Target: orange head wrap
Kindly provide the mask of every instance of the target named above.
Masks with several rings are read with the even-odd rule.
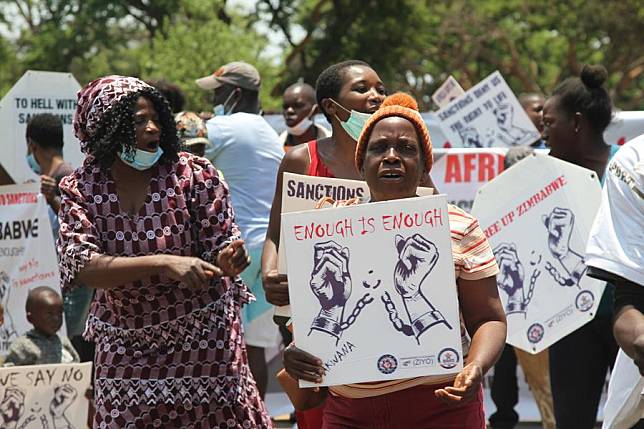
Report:
[[[426,125],[419,112],[417,103],[413,97],[405,93],[395,93],[385,99],[378,110],[369,118],[364,127],[358,140],[355,157],[355,164],[358,170],[361,171],[364,159],[364,155],[370,135],[376,123],[382,119],[389,117],[401,117],[406,119],[411,122],[416,129],[420,140],[419,144],[424,154],[425,164],[425,172],[430,172],[433,162],[432,145],[429,133]]]

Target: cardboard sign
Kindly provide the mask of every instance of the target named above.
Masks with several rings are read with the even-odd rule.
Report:
[[[447,105],[436,113],[442,130],[452,147],[465,147],[469,148],[484,147],[511,147],[530,144],[539,139],[540,134],[499,72],[496,71]]]
[[[282,220],[288,264],[289,292],[292,305],[295,340],[300,348],[320,358],[324,363],[326,374],[321,385],[332,385],[404,378],[419,376],[457,373],[463,367],[458,304],[446,196],[440,195],[283,214]],[[300,386],[311,386],[307,382],[300,381]]]
[[[479,190],[475,200],[472,213],[476,216],[492,247],[500,269],[497,279],[499,294],[505,308],[508,324],[507,343],[531,353],[538,353],[594,318],[606,283],[585,276],[584,252],[591,226],[601,200],[601,189],[596,174],[590,170],[544,155],[535,154],[521,161]]]
[[[27,150],[26,133],[26,127],[28,122],[33,115],[44,113],[50,113],[60,117],[63,124],[64,141],[63,154],[65,160],[74,167],[80,166],[84,157],[80,150],[80,146],[73,133],[72,122],[76,107],[76,92],[80,89],[80,85],[70,73],[27,71],[0,101],[0,127],[3,131],[0,137],[0,163],[7,171],[15,183],[22,183],[29,180],[39,180],[38,176],[30,169],[26,159]]]
[[[324,197],[328,197],[334,200],[345,200],[353,198],[367,198],[371,195],[366,182],[362,181],[302,175],[286,172],[283,175],[282,198],[282,214],[287,213],[314,209],[317,203]],[[284,238],[281,232],[278,253],[278,273],[287,274],[286,258],[284,250]],[[290,317],[290,306],[277,307],[275,312],[276,316]],[[433,195],[433,188],[418,188],[418,196]]]
[[[495,178],[503,171],[506,149],[498,148],[490,148],[468,149],[459,148],[450,150],[439,149],[434,151],[434,162],[431,172],[432,180],[439,191],[446,194],[449,198],[449,202],[468,212],[471,211],[476,192],[481,186]]]
[[[460,96],[465,92],[460,85],[451,74],[446,80],[434,93],[432,97],[433,102],[440,108],[444,107],[450,102],[456,98]]]
[[[0,413],[4,423],[1,428],[28,428],[81,429],[86,427],[89,404],[85,394],[91,383],[91,362],[78,364],[60,364],[24,366],[0,368]]]
[[[60,293],[59,273],[52,232],[48,216],[46,203],[43,195],[39,193],[39,184],[31,183],[22,185],[10,185],[0,187],[0,303],[4,308],[4,323],[0,328],[0,355],[5,355],[12,341],[25,332],[32,328],[26,318],[25,305],[29,289],[41,286],[48,286]],[[64,325],[60,334],[65,335],[66,331]]]

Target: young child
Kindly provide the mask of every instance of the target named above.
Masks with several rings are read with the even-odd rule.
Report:
[[[33,329],[22,335],[11,344],[3,366],[16,366],[46,364],[80,362],[78,355],[68,338],[57,334],[62,325],[63,319],[63,301],[60,295],[50,287],[42,286],[30,290],[26,303],[27,320],[33,325]]]

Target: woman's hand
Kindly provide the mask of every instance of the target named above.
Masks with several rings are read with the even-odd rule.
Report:
[[[284,306],[289,305],[288,280],[286,274],[279,274],[277,270],[275,269],[263,274],[262,279],[264,289],[267,301],[276,306]]]
[[[447,404],[456,404],[469,401],[475,398],[480,389],[483,378],[483,372],[481,366],[475,363],[470,363],[464,367],[462,371],[455,378],[453,386],[446,386],[445,388],[435,390],[435,396]]]
[[[233,277],[239,275],[246,268],[250,265],[250,257],[244,245],[244,240],[237,240],[230,243],[228,246],[221,250],[217,256],[217,265],[222,271],[225,276]]]
[[[221,269],[196,257],[188,257],[172,255],[161,255],[168,259],[163,262],[164,274],[173,280],[178,281],[192,288],[198,288],[208,283],[211,278],[224,275]]]
[[[298,348],[292,343],[284,350],[283,357],[283,364],[288,374],[295,379],[308,381],[314,383],[321,383],[324,373],[324,369],[322,365],[322,361],[318,358]]]

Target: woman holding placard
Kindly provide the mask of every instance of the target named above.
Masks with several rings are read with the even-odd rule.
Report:
[[[594,319],[577,330],[560,340],[549,348],[551,388],[557,428],[585,429],[594,427],[600,399],[608,370],[614,363],[618,348],[612,334],[612,318],[611,303],[613,294],[611,285],[607,285]],[[543,114],[544,131],[543,138],[551,148],[550,156],[593,170],[602,179],[609,160],[616,150],[605,142],[603,134],[612,117],[612,103],[607,91],[603,86],[608,72],[601,66],[584,66],[579,77],[572,77],[559,84],[544,105]],[[567,232],[573,225],[563,217],[558,223],[549,222],[549,240],[556,245],[564,235],[556,230]],[[552,255],[563,259],[560,254]]]
[[[90,287],[96,290],[84,336],[96,343],[95,399],[96,403],[95,427],[105,428],[196,427],[273,427],[248,366],[239,309],[253,297],[237,275],[250,263],[235,223],[228,188],[210,161],[180,151],[175,124],[168,104],[155,89],[134,77],[108,76],[91,82],[79,92],[73,128],[87,156],[82,167],[61,181],[62,199],[60,218],[59,254],[63,287]]]
[[[499,357],[505,343],[506,323],[496,284],[497,265],[491,249],[475,218],[454,206],[449,205],[449,216],[453,253],[462,318],[462,339],[467,363],[459,374],[445,377],[423,377],[382,382],[329,387],[330,395],[323,391],[316,395],[317,400],[325,400],[324,427],[330,429],[349,427],[360,428],[384,427],[393,428],[485,428],[481,385],[484,375]],[[358,141],[355,157],[356,167],[368,184],[372,202],[414,197],[422,178],[430,171],[432,164],[432,146],[427,128],[419,113],[415,100],[406,94],[396,94],[387,98],[377,112],[367,121]],[[284,353],[285,368],[292,377],[318,383],[322,381],[324,367],[319,359],[291,345]],[[406,243],[411,253],[431,251],[426,243],[420,242]]]

